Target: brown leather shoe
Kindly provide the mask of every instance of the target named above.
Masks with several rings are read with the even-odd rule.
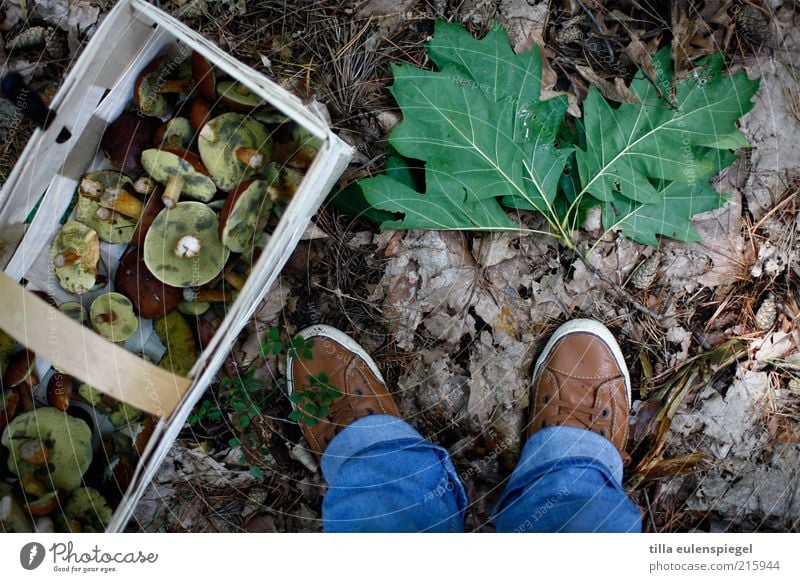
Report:
[[[623,455],[627,442],[630,405],[630,378],[620,347],[609,330],[599,322],[591,319],[574,319],[560,326],[547,343],[534,368],[530,407],[530,421],[527,431],[528,437],[540,429],[552,426],[568,426],[591,430],[609,439]]]
[[[287,360],[287,381],[289,394],[304,436],[313,452],[321,455],[331,441],[342,429],[356,420],[371,414],[385,414],[400,417],[399,409],[388,391],[376,364],[361,346],[344,333],[330,326],[316,325],[301,330],[298,335],[306,341],[305,349],[290,350]]]

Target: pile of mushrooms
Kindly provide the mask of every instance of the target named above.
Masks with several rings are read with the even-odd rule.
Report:
[[[107,165],[87,173],[79,180],[73,213],[54,236],[49,249],[52,272],[69,298],[56,306],[60,311],[112,342],[132,346],[144,319],[153,320],[153,329],[165,350],[159,365],[179,375],[187,375],[225,313],[225,304],[234,301],[321,145],[317,139],[261,100],[248,86],[227,77],[197,52],[182,62],[166,54],[150,62],[137,76],[129,108],[108,125],[100,143]],[[5,460],[0,467],[0,529],[7,531],[102,531],[130,482],[157,420],[86,385],[79,385],[55,365],[38,378],[35,355],[0,332],[0,456]]]

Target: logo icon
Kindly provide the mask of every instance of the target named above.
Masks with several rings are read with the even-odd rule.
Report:
[[[23,568],[27,570],[33,570],[39,567],[42,563],[45,557],[45,549],[42,544],[35,542],[30,542],[23,546],[20,552],[20,562]]]

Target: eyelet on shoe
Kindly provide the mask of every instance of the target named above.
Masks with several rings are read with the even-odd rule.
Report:
[[[542,399],[542,403],[546,405],[550,400],[550,396],[548,395],[544,395]]]
[[[541,427],[544,428],[548,426],[546,420],[543,420],[541,423]]]
[[[366,408],[366,411],[368,415],[372,415],[376,413],[375,412],[373,408]]]
[[[609,415],[609,411],[606,407],[605,409],[603,409],[601,414],[602,418],[607,418]]]
[[[598,432],[600,436],[605,437],[605,430],[600,428]]]
[[[355,395],[357,396],[361,396],[363,395],[363,391],[359,389],[356,389],[354,392]]]

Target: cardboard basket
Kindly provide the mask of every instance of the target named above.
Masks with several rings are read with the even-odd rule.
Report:
[[[0,263],[6,274],[0,273],[0,328],[37,354],[37,369],[48,370],[51,362],[57,362],[61,370],[113,397],[161,418],[139,462],[132,483],[115,511],[107,532],[123,531],[134,508],[184,424],[186,418],[220,368],[232,343],[280,272],[314,214],[350,160],[353,151],[295,97],[259,73],[232,58],[215,45],[170,16],[142,0],[121,0],[108,14],[65,79],[51,106],[57,116],[46,131],[36,130],[0,193]],[[74,298],[59,287],[50,266],[49,247],[71,205],[81,176],[87,171],[108,167],[98,147],[106,127],[130,104],[136,75],[157,55],[177,53],[188,56],[195,51],[319,139],[323,144],[234,303],[230,307],[211,344],[201,353],[188,378],[177,377],[93,333],[31,293],[30,289],[46,290],[58,303]],[[102,258],[118,261],[126,245],[103,245]],[[144,328],[140,336],[158,343],[146,320],[140,320]],[[112,265],[107,265],[112,282]]]

